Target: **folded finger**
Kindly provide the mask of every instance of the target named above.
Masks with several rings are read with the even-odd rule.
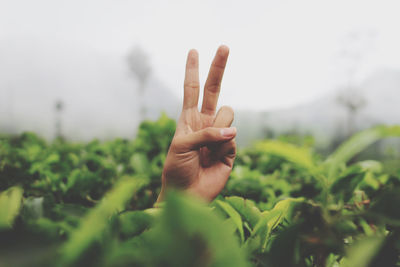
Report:
[[[222,128],[208,127],[196,132],[191,133],[183,136],[177,137],[174,144],[175,148],[182,152],[185,152],[191,150],[197,150],[202,147],[212,145],[218,143],[223,143],[228,141],[232,139],[236,136],[236,128],[233,127],[229,128]]]
[[[220,160],[226,164],[227,165],[231,167],[233,166],[233,163],[236,156],[236,143],[235,139],[233,139],[220,145],[217,151],[215,151],[215,153],[216,159]]]
[[[218,112],[214,120],[213,127],[230,127],[233,121],[234,117],[234,112],[232,108],[228,106],[222,106],[218,111]]]

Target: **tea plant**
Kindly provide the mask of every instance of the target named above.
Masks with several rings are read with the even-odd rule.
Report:
[[[145,122],[140,126],[137,138],[133,140],[117,139],[105,142],[95,140],[87,144],[67,142],[59,138],[50,144],[32,133],[0,137],[0,262],[2,266],[74,266],[78,265],[99,266],[398,266],[400,251],[400,175],[387,174],[381,162],[371,160],[354,163],[354,157],[378,139],[400,136],[400,126],[381,126],[355,134],[325,160],[316,154],[309,145],[299,146],[279,140],[263,140],[239,151],[232,174],[222,194],[209,204],[172,190],[158,207],[153,207],[160,189],[160,178],[166,154],[175,129],[175,122],[164,115],[156,122]]]

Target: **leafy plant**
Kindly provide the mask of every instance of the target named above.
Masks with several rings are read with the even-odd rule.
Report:
[[[400,203],[400,176],[386,172],[385,165],[378,161],[366,160],[357,162],[354,157],[379,139],[400,136],[400,126],[381,126],[356,134],[325,159],[315,153],[308,142],[300,142],[294,137],[259,141],[252,146],[240,150],[231,176],[223,192],[212,203],[207,204],[179,192],[170,192],[158,208],[153,207],[161,186],[160,178],[166,154],[176,126],[174,121],[163,115],[157,122],[142,122],[135,140],[116,139],[104,142],[96,140],[86,144],[65,142],[61,138],[49,143],[32,133],[0,137],[0,239],[0,257],[2,266],[65,266],[78,265],[101,266],[398,266],[400,262],[400,216],[398,210]]]

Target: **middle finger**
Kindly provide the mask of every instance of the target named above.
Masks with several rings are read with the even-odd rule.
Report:
[[[229,48],[223,45],[219,47],[216,54],[210,69],[206,83],[204,89],[204,93],[202,106],[201,113],[209,115],[214,115],[215,113],[219,95],[221,83],[229,53]]]

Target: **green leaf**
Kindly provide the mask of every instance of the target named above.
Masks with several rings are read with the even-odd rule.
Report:
[[[366,161],[361,161],[356,163],[356,165],[360,166],[360,168],[364,171],[369,171],[375,173],[381,173],[383,170],[383,164],[380,162],[373,160],[364,160]]]
[[[304,147],[300,147],[287,143],[279,141],[273,140],[267,140],[265,141],[257,142],[255,146],[256,151],[270,154],[278,156],[283,158],[291,162],[312,172],[316,171],[316,167],[309,149]]]
[[[240,249],[237,241],[217,215],[210,212],[210,209],[196,199],[189,198],[172,192],[167,195],[166,206],[164,212],[164,225],[168,227],[165,230],[169,232],[175,240],[174,245],[178,246],[173,250],[176,251],[179,247],[178,243],[183,242],[183,247],[189,245],[194,249],[194,244],[190,237],[197,237],[206,242],[206,251],[213,252],[205,259],[209,258],[209,266],[248,266],[244,250]],[[176,254],[171,251],[172,256],[178,257],[182,257],[183,255]],[[187,235],[189,243],[179,238],[184,238]],[[170,244],[171,239],[166,239],[167,244]]]
[[[242,219],[239,213],[227,203],[219,200],[216,200],[216,203],[232,218],[239,232],[241,240],[241,242],[244,242],[244,237],[243,224]]]
[[[291,212],[293,208],[296,203],[300,203],[305,200],[301,198],[294,199],[296,198],[288,198],[277,203],[273,209],[269,211],[265,211],[261,213],[261,217],[256,225],[253,230],[251,237],[253,237],[257,235],[261,235],[261,241],[262,249],[265,249],[268,239],[271,233],[278,225],[282,223],[284,219],[291,216]]]
[[[45,159],[46,164],[50,164],[54,163],[59,162],[60,158],[59,154],[53,153],[54,154],[50,154],[46,159],[46,161]]]
[[[359,241],[348,250],[348,256],[340,262],[340,266],[347,267],[369,267],[371,262],[378,253],[384,242],[384,237],[378,237],[369,237]]]
[[[346,163],[356,155],[366,148],[380,139],[390,137],[400,137],[400,126],[379,126],[374,128],[366,130],[356,134],[343,144],[326,160],[325,165],[327,169],[328,173],[328,178],[332,179],[337,173],[341,165]]]
[[[269,211],[266,211],[262,212],[261,217],[259,221],[254,228],[249,239],[250,240],[259,238],[257,239],[260,241],[259,248],[262,250],[264,250],[266,246],[272,230],[273,230],[274,225],[275,227],[279,224],[278,222],[284,218],[283,211],[281,210],[273,210]],[[257,237],[259,236],[260,238]]]
[[[253,227],[254,227],[260,218],[261,214],[260,210],[258,209],[252,200],[248,199],[247,200],[241,197],[233,196],[231,197],[226,197],[225,199],[235,210],[239,212],[242,217]]]
[[[358,172],[354,171],[344,175],[340,177],[332,184],[330,189],[332,194],[336,197],[336,198],[341,199],[345,202],[349,201],[353,195],[354,191],[363,179],[365,175],[363,172]]]
[[[140,245],[131,250],[126,257],[123,265],[138,266],[237,266],[249,266],[246,256],[246,251],[240,248],[238,239],[232,232],[237,228],[232,218],[225,220],[213,212],[211,208],[201,201],[190,196],[175,192],[169,191],[166,197],[164,206],[161,217],[156,221],[154,227],[134,239],[140,242]]]
[[[100,203],[85,216],[80,225],[76,230],[71,233],[70,239],[66,242],[62,248],[62,261],[65,263],[71,263],[77,259],[89,246],[94,241],[98,239],[106,228],[109,220],[112,215],[122,210],[125,204],[139,189],[145,185],[144,179],[121,179],[114,187],[101,201]]]
[[[19,187],[12,187],[7,190],[0,193],[0,229],[5,228],[11,228],[16,217],[19,213],[21,206],[22,199],[23,195],[23,189]]]
[[[147,212],[143,211],[128,211],[130,212],[125,212],[120,215],[119,214],[120,226],[120,233],[125,237],[131,237],[139,234],[151,226],[154,220],[154,217]]]
[[[149,162],[145,154],[143,153],[134,153],[130,159],[130,163],[134,170],[136,174],[146,174],[149,170]]]

